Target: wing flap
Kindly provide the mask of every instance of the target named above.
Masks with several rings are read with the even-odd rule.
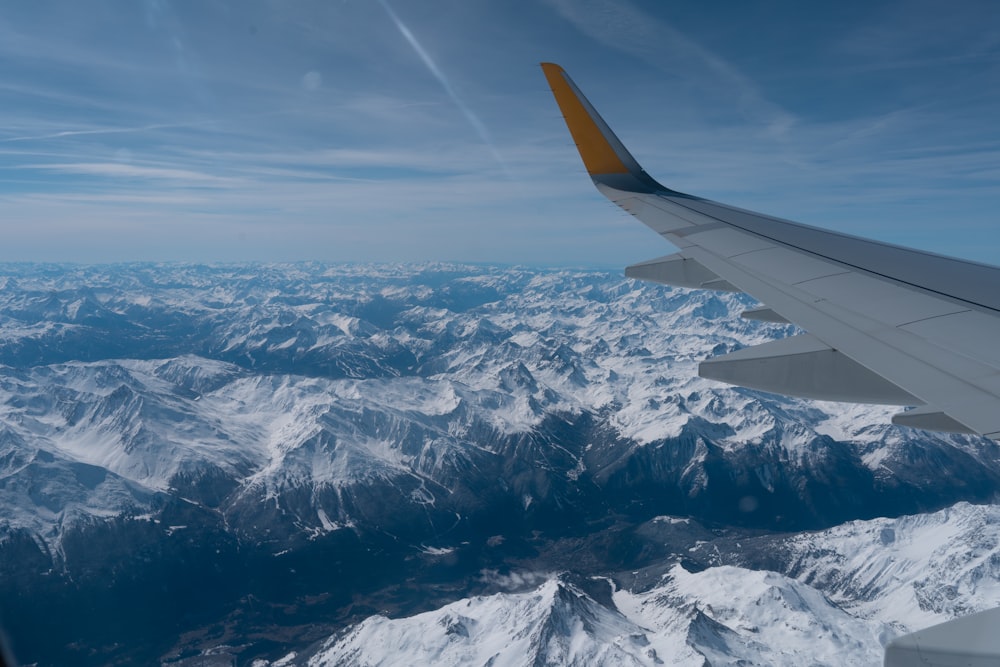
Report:
[[[780,394],[822,400],[897,405],[919,405],[920,400],[834,349],[809,334],[801,334],[740,350],[704,361],[700,364],[698,372],[701,377]]]

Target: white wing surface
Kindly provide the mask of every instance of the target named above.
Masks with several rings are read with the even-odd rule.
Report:
[[[670,190],[647,175],[559,65],[544,62],[542,66],[586,167],[599,191],[680,249],[677,253],[628,267],[625,275],[677,286],[745,292],[766,305],[744,313],[744,318],[795,323],[807,333],[703,361],[698,370],[703,377],[778,393],[826,400],[916,406],[893,417],[893,423],[931,430],[977,433],[1000,440],[1000,268],[887,244],[775,218]]]

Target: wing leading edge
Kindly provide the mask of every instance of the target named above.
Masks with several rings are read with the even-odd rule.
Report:
[[[541,65],[586,168],[599,191],[680,249],[677,253],[627,267],[625,275],[676,286],[746,292],[767,306],[743,313],[747,319],[795,323],[808,333],[706,360],[698,367],[701,376],[777,393],[827,400],[917,406],[894,416],[893,423],[931,430],[977,433],[1000,440],[1000,317],[1000,268],[869,240],[764,215],[670,190],[649,177],[560,66],[545,62]]]

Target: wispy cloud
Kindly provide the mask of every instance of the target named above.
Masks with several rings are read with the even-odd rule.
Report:
[[[136,127],[108,127],[73,130],[65,130],[47,133],[9,137],[0,139],[0,143],[47,140],[52,139],[92,135],[127,134],[166,129],[206,126],[217,123],[217,121],[205,120],[180,123],[165,123],[153,124]]]
[[[113,11],[65,2],[58,21],[49,21],[45,3],[11,3],[0,18],[0,56],[7,65],[0,87],[0,199],[6,224],[2,258],[134,259],[428,259],[627,263],[648,255],[652,233],[619,212],[593,189],[537,68],[538,60],[561,60],[650,172],[673,187],[775,214],[905,243],[911,237],[929,238],[940,222],[980,229],[995,219],[1000,146],[993,70],[996,36],[966,8],[954,10],[939,34],[928,34],[942,10],[931,1],[892,25],[901,4],[890,0],[847,11],[873,20],[854,26],[763,6],[742,11],[740,30],[695,6],[616,0],[549,0],[545,3],[395,2],[267,1],[232,7],[227,3],[123,3]],[[864,69],[937,58],[950,63],[946,69],[890,69],[870,77]],[[979,242],[972,256],[985,259],[1000,243],[996,233]],[[780,32],[802,37],[778,44],[764,37]]]
[[[155,167],[118,163],[55,163],[51,164],[32,164],[20,165],[20,169],[37,169],[69,174],[75,174],[123,179],[151,179],[175,181],[185,181],[193,185],[232,185],[238,183],[237,179],[184,169]]]

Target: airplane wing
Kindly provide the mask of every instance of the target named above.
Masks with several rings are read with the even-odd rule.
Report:
[[[893,416],[892,423],[930,430],[981,434],[1000,440],[1000,268],[851,236],[756,213],[668,189],[647,175],[560,66],[543,62],[542,68],[586,167],[599,191],[679,248],[679,252],[627,267],[626,276],[683,287],[745,292],[766,305],[742,313],[748,319],[794,323],[807,332],[706,360],[699,365],[700,376],[777,393],[824,400],[916,406]]]

